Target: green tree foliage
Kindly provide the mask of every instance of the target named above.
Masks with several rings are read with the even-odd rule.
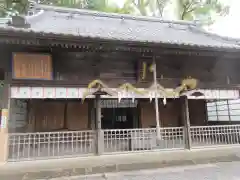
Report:
[[[157,16],[162,17],[164,9],[169,1],[170,0],[127,0],[125,1],[130,2],[129,5],[130,6],[134,7],[134,10],[135,8],[137,14],[139,14],[143,16]]]
[[[130,5],[129,7],[129,3],[127,0],[125,3],[123,6],[124,7],[119,7],[116,3],[112,2],[111,3],[107,0],[89,0],[85,1],[86,4],[85,9],[97,10],[98,11],[107,12],[118,13],[125,14],[129,14],[133,12],[133,9]]]
[[[87,9],[99,11],[104,12],[120,13],[124,14],[128,14],[134,11],[132,9],[130,6],[127,5],[129,4],[127,0],[123,7],[119,7],[116,3],[112,2],[111,4],[108,0],[41,0],[40,4],[46,4],[56,6],[66,7],[83,9]]]
[[[219,0],[178,0],[177,3],[177,8],[178,10],[176,16],[177,14],[177,19],[184,20],[191,20],[189,21],[195,20],[199,20],[203,22],[209,23],[213,23],[216,16],[223,16],[229,13],[229,6],[225,5]]]
[[[26,14],[29,8],[29,1],[27,0],[2,0],[2,2],[0,4],[0,16],[3,17],[11,16],[17,14]]]
[[[141,15],[146,16],[148,15],[148,9],[150,4],[150,0],[131,0],[132,5],[136,8]]]
[[[132,6],[134,6],[135,10],[137,10],[138,14],[145,16],[154,16],[163,17],[163,13],[166,7],[166,6],[170,6],[170,10],[175,14],[177,20],[187,20],[191,21],[194,20],[198,20],[204,23],[213,23],[215,18],[218,16],[223,16],[229,13],[229,6],[225,5],[221,0],[172,0],[126,0],[131,2]]]
[[[42,4],[49,5],[58,6],[72,8],[83,8],[84,6],[83,0],[40,0],[39,3]]]

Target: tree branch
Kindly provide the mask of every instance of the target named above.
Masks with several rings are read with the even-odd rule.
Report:
[[[163,15],[163,11],[166,1],[164,0],[161,2],[159,1],[161,0],[157,0],[157,4],[160,16],[162,17]],[[163,3],[163,1],[164,1],[164,2]]]
[[[186,15],[189,13],[190,13],[196,10],[198,3],[199,2],[195,2],[195,4],[193,0],[190,2],[189,1],[185,3],[181,6],[183,6],[183,11],[181,15],[181,20],[184,20]],[[196,7],[193,7],[194,6]]]
[[[180,20],[184,20],[184,18],[187,12],[187,8],[188,8],[186,4],[182,4],[183,10],[180,18],[182,19]]]
[[[138,8],[138,6],[135,1],[135,0],[130,1],[132,2],[132,4]]]

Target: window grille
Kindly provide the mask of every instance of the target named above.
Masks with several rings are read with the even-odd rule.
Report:
[[[219,100],[207,102],[207,109],[208,117],[208,121],[240,121],[240,99],[237,99],[233,100]]]

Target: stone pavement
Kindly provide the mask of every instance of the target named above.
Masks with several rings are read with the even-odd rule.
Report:
[[[159,169],[149,170],[144,170],[131,172],[109,173],[96,175],[84,176],[74,177],[56,178],[51,180],[240,180],[240,173],[239,169],[240,165],[240,162],[224,162],[222,163],[208,164],[200,165],[196,165],[175,167],[171,167]]]
[[[177,166],[184,166],[198,164],[205,164],[221,162],[225,162],[240,161],[240,146],[232,146],[230,147],[221,147],[201,149],[185,150],[163,151],[149,152],[133,153],[109,155],[96,156],[82,157],[59,159],[32,161],[27,162],[9,163],[0,166],[0,180],[25,180],[48,179],[76,176],[96,174],[115,173],[127,171],[132,171],[146,169],[153,169],[170,167]]]

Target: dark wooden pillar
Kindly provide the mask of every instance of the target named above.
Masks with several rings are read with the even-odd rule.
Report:
[[[185,149],[191,149],[191,139],[190,126],[189,109],[187,96],[182,96],[181,99],[182,112],[182,116],[184,127],[184,133]]]
[[[100,99],[100,95],[96,95],[96,129],[97,139],[96,137],[97,141],[96,150],[97,155],[101,155],[103,151],[103,143],[104,145],[103,136],[103,132],[101,128],[101,112]]]

